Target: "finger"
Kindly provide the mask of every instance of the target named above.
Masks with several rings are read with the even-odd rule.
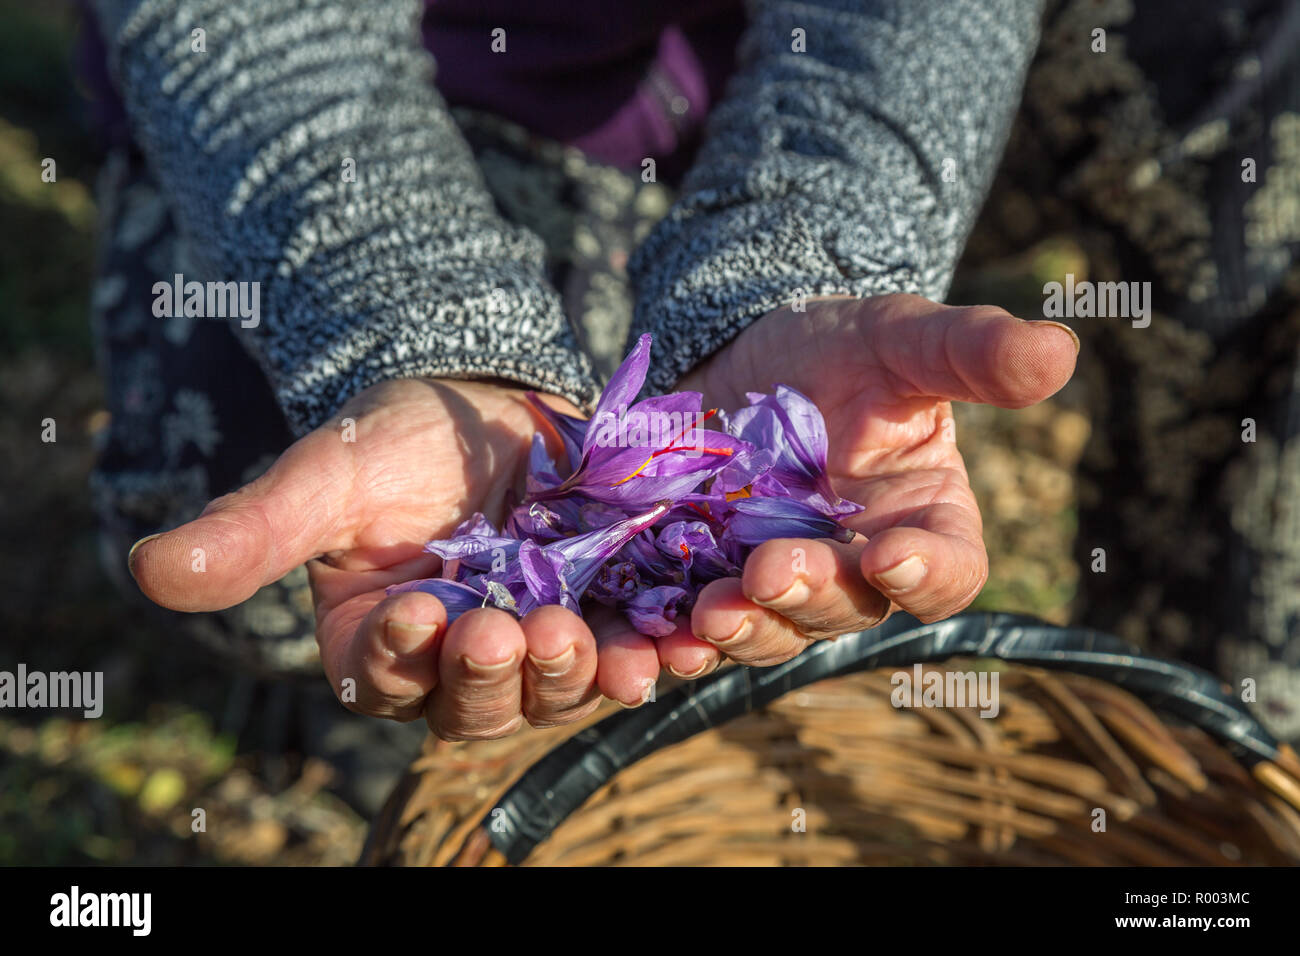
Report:
[[[806,648],[812,641],[781,615],[756,605],[744,595],[742,579],[724,578],[710,583],[701,592],[692,612],[691,623],[693,634],[712,644],[723,654],[739,663],[755,666],[769,666],[786,661]]]
[[[453,622],[442,642],[438,670],[438,686],[430,696],[426,714],[431,730],[444,740],[489,739],[508,735],[524,724],[521,709],[522,662],[526,651],[526,642],[520,623],[513,615],[494,607],[467,611]]]
[[[661,668],[681,679],[694,680],[713,672],[722,662],[722,654],[712,645],[699,639],[692,633],[689,620],[678,618],[676,629],[672,633],[655,639],[655,643]]]
[[[547,605],[526,614],[521,623],[527,648],[523,671],[522,712],[533,727],[553,726],[578,720],[599,705],[600,693],[596,683],[597,651],[595,639],[590,629],[578,615],[558,605]]]
[[[349,552],[325,558],[312,560],[307,563],[309,581],[319,614],[322,609],[329,609],[364,594],[375,595],[392,585],[437,576],[441,569],[441,558],[431,554],[421,554],[409,560],[376,570],[348,571],[345,566],[354,558]]]
[[[137,542],[128,556],[128,566],[144,594],[159,605],[181,611],[212,611],[236,605],[316,555],[342,547],[343,504],[346,500],[347,469],[332,466],[338,461],[338,436],[318,430],[291,446],[267,473],[238,491],[214,500],[199,518],[166,533]]]
[[[346,707],[359,713],[402,721],[413,720],[422,713],[426,696],[436,686],[438,661],[437,642],[446,630],[446,611],[434,596],[416,591],[385,598],[381,591],[353,599],[334,609],[319,622],[318,635],[322,664],[329,682]]]
[[[867,540],[860,536],[853,543],[846,543],[828,540],[791,539],[773,539],[759,545],[746,560],[742,580],[743,595],[752,602],[784,617],[802,634],[809,637],[827,637],[870,628],[882,622],[889,613],[890,601],[864,579],[860,567],[860,557]]]
[[[638,707],[650,700],[653,695],[660,669],[658,652],[653,639],[634,630],[621,614],[608,608],[595,608],[589,615],[596,638],[598,658],[597,685],[604,695],[626,707]]]
[[[897,605],[925,622],[943,619],[967,607],[978,594],[987,579],[988,559],[981,537],[971,534],[971,518],[964,507],[942,502],[909,516],[908,525],[885,529],[870,539],[863,551],[860,565],[863,576]]]
[[[962,523],[951,530],[973,539],[982,539],[982,518],[963,463],[958,456],[937,467],[909,467],[909,458],[920,458],[910,450],[890,455],[890,460],[881,459],[882,468],[897,466],[897,470],[887,470],[863,480],[843,482],[845,497],[864,506],[863,512],[843,518],[841,524],[870,539],[886,528],[902,525],[925,527],[926,510],[940,503],[953,504],[962,518]]]
[[[1058,391],[1073,374],[1079,347],[1077,336],[1063,324],[1048,321],[1026,322],[992,306],[954,307],[938,305],[915,296],[891,296],[886,299],[842,305],[862,316],[868,354],[891,376],[899,395],[985,403],[1007,408],[1019,408],[1039,402]]]

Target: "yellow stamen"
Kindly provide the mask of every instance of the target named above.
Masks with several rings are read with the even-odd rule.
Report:
[[[748,485],[741,489],[733,492],[724,493],[725,500],[729,502],[740,499],[747,498],[752,496],[751,485]]]
[[[653,454],[645,460],[646,461],[633,472],[619,481],[614,483],[613,488],[626,482],[639,475],[653,460],[655,456]]]
[[[689,447],[668,447],[655,452],[632,473],[610,487],[616,487],[639,475],[656,457],[672,452],[694,450]],[[698,450],[704,454],[730,456],[734,453],[731,448],[717,448],[705,447]]]

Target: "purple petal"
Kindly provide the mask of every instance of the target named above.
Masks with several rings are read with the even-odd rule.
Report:
[[[665,499],[673,500],[691,492],[723,468],[737,454],[750,448],[748,444],[724,433],[703,431],[703,451],[699,453],[670,451],[659,455],[641,448],[620,449],[608,455],[597,449],[570,482],[558,489],[534,496],[538,500],[550,500],[566,493],[575,493],[629,510],[638,510],[653,502]]]
[[[718,472],[711,490],[716,494],[725,494],[737,492],[749,486],[772,470],[777,460],[777,453],[768,447],[757,447],[737,452],[727,464]]]
[[[775,538],[832,538],[842,541],[851,541],[854,533],[811,506],[790,498],[751,498],[731,501],[733,512],[728,521],[725,534],[738,543],[748,546],[753,546]]]
[[[498,532],[491,522],[487,520],[481,512],[474,512],[471,517],[460,524],[452,533],[453,538],[469,535],[476,535],[497,536]]]
[[[530,500],[550,500],[574,493],[631,510],[639,510],[652,502],[685,494],[726,466],[739,453],[751,450],[748,443],[727,433],[708,430],[702,426],[707,417],[700,409],[700,393],[686,392],[646,399],[629,408],[622,405],[602,408],[587,430],[581,465],[561,485],[548,489],[530,488]]]
[[[431,578],[412,581],[388,587],[385,593],[390,595],[414,591],[419,591],[434,595],[446,609],[448,625],[466,611],[483,607],[486,595],[467,585],[440,578]]]
[[[775,407],[785,430],[787,441],[797,448],[801,458],[813,464],[818,471],[825,472],[828,447],[824,418],[814,403],[801,393],[788,386],[776,384],[774,396],[765,396]]]
[[[424,550],[442,557],[446,561],[459,560],[463,566],[480,571],[496,570],[514,558],[520,546],[519,540],[497,535],[468,535],[443,541],[434,541],[426,544]]]
[[[629,517],[626,511],[604,503],[591,501],[580,506],[579,513],[579,524],[583,531],[597,530],[608,527]]]
[[[665,637],[677,630],[676,620],[683,612],[688,611],[691,603],[689,593],[682,588],[673,586],[660,586],[646,589],[639,592],[623,605],[622,609],[629,621],[638,632],[655,637]]]
[[[521,615],[527,613],[535,601],[536,606],[558,604],[576,611],[578,607],[577,600],[569,590],[564,576],[568,562],[563,555],[549,548],[543,548],[531,540],[523,542],[518,553],[518,559],[523,578],[532,599],[527,606],[520,605],[518,611]]]
[[[506,522],[506,533],[518,537],[533,537],[543,539],[560,538],[578,529],[579,510],[576,503],[559,499],[552,499],[545,502],[533,502],[522,504],[511,510]]]
[[[526,477],[526,488],[528,492],[543,491],[558,487],[562,482],[554,463],[546,449],[545,442],[541,433],[535,432],[530,449],[528,473]]]
[[[698,392],[681,392],[668,395],[651,397],[631,405],[623,403],[598,410],[589,425],[583,447],[584,460],[598,449],[605,449],[607,454],[623,449],[644,449],[644,454],[679,443],[693,441],[705,418],[701,408],[702,395]]]
[[[619,523],[582,535],[562,540],[546,546],[563,555],[573,566],[573,572],[568,577],[569,589],[579,595],[586,590],[601,565],[615,555],[624,545],[638,534],[654,525],[671,508],[671,503],[664,501],[645,513],[633,516]]]
[[[593,423],[602,421],[608,413],[616,413],[620,406],[631,404],[642,389],[648,371],[652,338],[649,334],[643,334],[638,340],[637,344],[614,373],[602,393],[592,418]]]
[[[665,526],[657,535],[656,546],[660,552],[681,563],[691,573],[690,578],[693,583],[710,580],[736,573],[740,570],[728,560],[717,543],[709,526],[701,521],[678,521]]]
[[[674,580],[684,583],[685,577],[680,565],[667,559],[657,548],[653,535],[648,531],[631,538],[619,552],[619,557],[632,563],[642,578],[648,581],[661,581]]]
[[[540,400],[536,393],[530,391],[525,395],[528,401],[556,431],[562,440],[567,459],[566,473],[576,469],[582,457],[582,449],[588,424],[585,420],[573,417],[555,410]]]
[[[603,604],[613,606],[632,597],[640,586],[640,577],[636,566],[633,562],[624,560],[606,563],[599,570],[587,592],[587,596]]]
[[[826,470],[828,444],[824,420],[816,406],[796,389],[777,384],[775,395],[747,393],[752,406],[735,413],[730,421],[741,437],[758,447],[776,451],[776,459],[770,471],[762,477],[769,480],[769,493],[782,493],[805,502],[828,516],[843,517],[863,511],[862,507],[837,495],[832,488]]]
[[[531,542],[521,547],[519,563],[530,594],[538,604],[563,604],[576,610],[578,598],[585,594],[603,565],[634,537],[649,528],[671,508],[671,502],[662,502],[646,513],[633,516],[606,528],[552,542],[539,548]],[[525,547],[528,552],[525,564]]]

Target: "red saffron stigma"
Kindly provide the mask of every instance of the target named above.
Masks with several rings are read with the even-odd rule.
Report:
[[[613,487],[620,485],[639,475],[656,457],[672,452],[696,451],[693,446],[679,446],[673,445],[654,452],[633,472],[619,481],[614,483]],[[734,450],[729,448],[720,448],[704,447],[697,450],[703,454],[710,454],[729,457],[734,454]],[[713,414],[717,409],[713,409],[709,414]]]

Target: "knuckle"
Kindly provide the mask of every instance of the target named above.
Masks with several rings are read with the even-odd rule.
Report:
[[[443,740],[452,741],[470,741],[496,739],[508,736],[519,730],[525,721],[521,712],[503,723],[482,727],[469,724],[456,724],[443,720],[438,720],[430,724],[431,731]]]
[[[525,706],[523,717],[531,727],[538,729],[551,728],[571,723],[586,717],[599,707],[601,699],[597,698],[562,709],[550,709],[539,703]]]

